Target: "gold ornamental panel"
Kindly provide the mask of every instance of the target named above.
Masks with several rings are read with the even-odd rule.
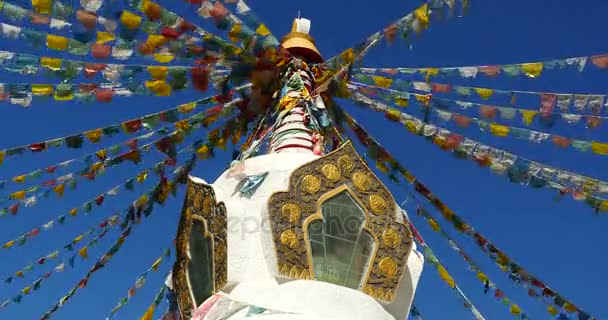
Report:
[[[317,219],[322,219],[321,206],[324,201],[341,191],[347,190],[349,194],[355,198],[365,212],[365,221],[363,227],[374,239],[375,245],[368,268],[360,288],[361,291],[377,299],[389,302],[393,300],[412,248],[412,235],[406,225],[397,219],[396,204],[390,192],[374,174],[356,152],[351,143],[347,142],[338,149],[324,156],[297,168],[290,176],[289,190],[275,193],[268,199],[268,210],[271,223],[271,229],[277,257],[279,273],[290,278],[301,279],[315,279],[311,251],[307,235],[308,224]]]
[[[207,240],[211,245],[211,264],[212,294],[222,289],[227,282],[227,211],[224,203],[217,203],[213,188],[209,185],[189,180],[177,233],[176,245],[177,251],[175,264],[173,268],[172,279],[177,296],[179,309],[182,319],[190,319],[192,310],[198,307],[194,292],[196,291],[191,282],[189,271],[192,255],[190,251],[190,241],[192,237],[201,237]],[[193,233],[193,223],[200,223],[203,227],[203,234]]]

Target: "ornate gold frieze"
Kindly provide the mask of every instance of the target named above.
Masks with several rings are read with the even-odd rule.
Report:
[[[313,220],[322,219],[321,208],[323,202],[341,192],[347,191],[366,212],[363,228],[373,237],[375,244],[367,272],[360,288],[362,292],[384,301],[393,301],[401,277],[407,266],[407,259],[412,248],[412,235],[406,225],[398,220],[395,202],[389,191],[358,155],[349,141],[336,150],[298,168],[291,175],[288,191],[274,193],[269,199],[268,207],[272,233],[276,251],[279,274],[298,279],[314,279],[310,244],[308,242],[308,226]]]
[[[217,203],[213,187],[206,184],[193,182],[189,179],[187,191],[178,228],[176,244],[177,249],[176,260],[172,275],[174,288],[177,293],[178,303],[182,319],[190,319],[192,311],[198,307],[193,291],[189,275],[189,265],[191,261],[191,255],[189,245],[191,237],[199,236],[208,239],[211,244],[212,266],[213,294],[222,289],[227,284],[227,211],[223,202]],[[192,227],[197,219],[204,227],[203,234],[192,234]]]

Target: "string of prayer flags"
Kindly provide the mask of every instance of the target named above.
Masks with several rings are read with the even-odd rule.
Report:
[[[422,248],[422,251],[426,262],[432,265],[438,273],[440,277],[454,292],[459,300],[462,301],[465,308],[469,309],[475,320],[485,320],[484,316],[479,311],[466,295],[462,291],[452,276],[448,272],[446,268],[442,265],[440,261],[413,225],[408,220],[408,226],[414,235],[415,239]]]
[[[413,11],[399,19],[382,30],[371,35],[359,44],[353,47],[347,49],[338,55],[329,59],[323,63],[323,68],[328,70],[324,76],[318,78],[325,80],[328,74],[334,74],[339,70],[352,63],[356,59],[363,56],[367,50],[384,38],[390,43],[399,35],[405,40],[412,34],[418,34],[427,29],[430,24],[431,16],[440,16],[445,9],[453,10],[457,1],[441,1],[428,0]],[[468,0],[461,0],[463,9],[468,5]]]
[[[65,82],[73,79],[80,75],[87,79],[91,79],[100,74],[104,80],[111,82],[129,82],[137,75],[147,73],[149,67],[162,67],[167,69],[169,74],[175,74],[175,79],[193,68],[191,65],[173,65],[161,66],[146,64],[95,63],[86,61],[66,59],[44,56],[40,56],[3,50],[0,50],[0,66],[4,71],[28,75],[33,75],[38,74],[42,71],[45,75],[57,77]],[[213,68],[213,72],[225,73],[229,71],[223,65],[218,65]]]
[[[115,256],[122,246],[126,242],[126,238],[130,235],[133,227],[137,226],[136,219],[129,219],[120,227],[123,227],[123,232],[111,248],[99,258],[97,262],[93,265],[82,279],[62,298],[41,317],[41,320],[48,320],[57,310],[63,306],[74,296],[78,289],[85,287],[92,276],[99,270],[105,267],[111,258]],[[197,161],[191,161],[186,165],[179,168],[176,172],[172,181],[159,182],[152,193],[143,201],[138,205],[141,210],[145,212],[144,217],[149,216],[154,209],[154,202],[164,203],[169,192],[164,189],[169,185],[176,187],[176,184],[184,183],[188,174],[192,170]]]
[[[141,320],[153,320],[154,313],[155,311],[162,302],[166,290],[166,286],[163,285],[156,295],[153,302],[148,308],[144,314],[141,318]]]
[[[104,136],[110,137],[121,132],[132,134],[137,132],[142,129],[149,129],[158,126],[160,122],[177,122],[176,116],[180,113],[189,113],[200,107],[205,106],[211,103],[218,103],[220,104],[206,111],[210,116],[215,116],[221,112],[227,112],[231,110],[224,111],[224,105],[231,100],[236,93],[244,93],[249,89],[249,85],[245,85],[225,93],[220,94],[193,102],[184,104],[171,109],[146,115],[140,118],[130,119],[123,122],[110,125],[106,127],[82,132],[66,137],[56,138],[45,141],[0,150],[0,164],[9,157],[20,155],[28,151],[35,153],[58,147],[65,146],[69,148],[80,148],[87,139],[92,143],[96,143]],[[195,117],[203,117],[197,114]],[[101,132],[98,138],[99,129]]]
[[[445,151],[453,151],[455,156],[471,160],[483,167],[489,167],[493,172],[506,176],[511,182],[535,188],[541,188],[546,187],[556,189],[561,195],[571,193],[574,200],[583,201],[597,211],[608,211],[608,201],[595,195],[605,196],[608,192],[608,183],[603,181],[556,168],[518,156],[500,149],[494,148],[455,134],[446,129],[425,123],[421,120],[405,113],[398,112],[399,118],[388,117],[389,119],[401,122],[411,133],[429,138],[428,140],[438,146]],[[371,107],[377,111],[388,113],[391,108],[379,102],[372,100],[365,96],[355,93],[352,98],[358,102]]]
[[[505,294],[479,267],[466,252],[442,227],[420,204],[417,210],[418,215],[422,216],[431,226],[434,231],[440,233],[443,238],[449,243],[451,248],[459,254],[465,261],[468,265],[467,271],[468,270],[476,274],[476,278],[484,285],[484,293],[493,296],[498,301],[508,307],[511,314],[513,316],[523,320],[530,319],[519,305],[515,304],[512,299],[508,298]]]
[[[148,275],[153,272],[157,271],[161,263],[170,258],[171,253],[171,249],[166,249],[162,255],[158,257],[150,267],[138,277],[133,286],[129,288],[127,296],[123,297],[112,310],[109,316],[105,319],[112,319],[117,312],[125,305],[126,305],[131,298],[135,295],[137,290],[142,288],[145,285]],[[162,301],[162,295],[161,298]]]
[[[36,265],[43,265],[52,260],[55,260],[60,257],[60,253],[61,249],[57,249],[52,252],[48,254],[37,259],[35,263],[30,264],[22,269],[18,270],[11,276],[5,278],[4,281],[5,284],[11,284],[14,280],[19,279],[25,279],[25,276],[30,272],[34,270]],[[67,243],[63,246],[63,250],[67,250],[69,251],[73,250],[73,246],[81,241],[95,232],[95,228],[92,228],[87,231],[77,236],[72,240]],[[104,229],[109,225],[110,225],[109,220],[105,220],[102,224]]]
[[[122,10],[108,7],[113,16],[120,17],[118,21],[93,13],[86,5],[83,9],[74,10],[57,2],[53,3],[57,9],[67,9],[65,10],[51,10],[50,17],[30,12],[26,9],[11,4],[7,4],[1,14],[12,20],[23,20],[18,16],[30,15],[33,25],[50,24],[52,29],[60,29],[67,26],[72,28],[74,35],[74,39],[84,45],[89,45],[94,57],[101,58],[111,50],[114,57],[127,59],[135,52],[145,56],[152,55],[157,62],[167,63],[176,58],[191,58],[193,50],[184,50],[189,46],[202,42],[208,45],[208,37],[200,38],[202,36],[212,35],[182,18],[151,1],[143,1],[139,7],[135,9],[144,13],[143,17],[127,10]],[[135,37],[139,34],[149,36],[147,40],[134,44]],[[237,51],[232,48],[221,53],[233,55]],[[104,27],[105,31],[95,31],[96,24]],[[29,36],[37,36],[28,31]],[[217,39],[212,39],[217,43],[222,43]],[[116,45],[110,48],[110,42]]]
[[[446,110],[453,106],[459,107],[460,109],[467,110],[474,107],[477,108],[480,116],[487,119],[495,119],[499,118],[506,121],[513,121],[519,113],[520,114],[522,123],[527,126],[531,125],[536,118],[549,129],[556,120],[561,119],[567,124],[574,125],[578,123],[582,120],[585,120],[587,124],[586,128],[591,129],[599,128],[601,122],[607,120],[608,116],[602,116],[575,114],[558,112],[553,111],[551,114],[544,114],[537,110],[495,105],[452,99],[437,97],[430,94],[420,94],[389,89],[367,85],[355,82],[351,82],[346,86],[351,90],[355,91],[368,96],[378,97],[385,101],[395,104],[401,107],[407,106],[413,97],[418,104],[422,104],[424,108],[433,107],[437,109]],[[588,151],[590,147],[583,143],[579,144],[583,147],[579,147],[576,143],[572,146],[584,152]],[[469,123],[469,119],[465,118],[457,117],[456,122],[460,121],[466,127]]]
[[[608,143],[595,141],[581,140],[571,138],[528,129],[485,121],[481,119],[445,110],[448,102],[446,99],[432,98],[428,100],[419,99],[423,95],[417,95],[414,103],[425,109],[431,108],[432,112],[434,112],[441,121],[446,122],[452,121],[458,126],[463,128],[468,127],[472,124],[477,125],[481,133],[489,133],[495,136],[502,137],[510,136],[518,139],[536,143],[536,144],[546,142],[552,143],[561,148],[571,147],[580,152],[591,152],[598,155],[608,155]],[[502,118],[513,119],[516,114],[516,110],[507,108],[496,107],[487,105],[480,105],[479,113],[481,117],[488,119],[495,119],[499,113]],[[375,92],[371,92],[355,86],[351,86],[353,91],[363,94],[371,94],[388,103],[398,104],[398,100],[392,95],[375,94]],[[391,115],[394,113],[398,117],[400,113],[396,110],[388,110]],[[526,110],[520,110],[525,118],[529,115]],[[402,96],[409,93],[400,93]]]
[[[494,261],[499,264],[501,270],[513,276],[516,283],[522,286],[536,288],[542,292],[543,297],[552,299],[554,304],[560,306],[566,314],[576,313],[578,320],[587,320],[596,319],[566,299],[560,294],[549,287],[518,264],[466,222],[436,196],[432,192],[429,188],[410,172],[397,160],[374,138],[367,133],[349,114],[337,109],[340,115],[337,119],[346,121],[362,144],[374,151],[366,153],[384,167],[383,171],[389,175],[390,180],[396,183],[401,182],[396,173],[403,177],[407,183],[413,185],[414,190],[428,200],[455,229],[468,236]],[[560,311],[553,309],[547,310],[553,315],[557,315]],[[417,232],[413,227],[412,231]]]
[[[22,301],[23,297],[30,294],[32,290],[36,291],[41,287],[42,282],[50,278],[54,273],[62,273],[65,271],[66,263],[72,268],[74,268],[76,258],[78,256],[84,260],[88,259],[88,249],[94,246],[107,234],[110,229],[105,226],[115,227],[118,220],[116,215],[114,220],[108,219],[106,224],[98,235],[87,244],[80,249],[68,259],[59,264],[52,269],[52,271],[47,272],[36,280],[30,285],[22,289],[19,294],[10,299],[6,300],[0,304],[0,309],[8,306],[11,302],[15,303],[19,303]],[[70,246],[70,248],[65,250],[74,251],[73,247]],[[68,244],[67,246],[72,244]]]
[[[173,149],[184,141],[184,136],[192,132],[184,132],[180,130],[176,130],[167,136],[161,137],[156,140],[125,152],[117,156],[96,162],[86,168],[80,172],[72,172],[54,180],[58,183],[54,186],[36,185],[25,190],[21,190],[9,195],[9,199],[17,200],[16,204],[23,203],[27,207],[32,207],[38,204],[38,199],[47,199],[52,192],[57,194],[60,198],[64,196],[66,186],[71,186],[71,189],[76,189],[78,180],[83,179],[93,181],[97,177],[105,173],[106,169],[115,167],[128,161],[138,164],[143,163],[142,156],[148,153],[154,145],[162,152]],[[35,194],[26,198],[28,192],[39,191]],[[8,212],[11,206],[4,208],[2,212]],[[174,154],[166,154],[171,158]],[[95,202],[103,202],[102,199]],[[14,216],[17,212],[11,212]],[[161,143],[163,147],[158,147]],[[202,126],[195,126],[199,128]]]
[[[382,74],[391,76],[396,74],[411,75],[421,75],[425,77],[436,77],[443,76],[447,77],[458,76],[464,78],[474,78],[480,75],[483,75],[489,78],[494,78],[502,75],[512,77],[521,76],[525,76],[529,78],[538,78],[546,70],[551,70],[572,69],[582,73],[588,66],[592,65],[599,69],[608,69],[608,54],[600,54],[599,55],[572,57],[568,58],[556,59],[539,62],[533,62],[510,64],[451,67],[399,68],[360,68],[356,70],[367,74]]]
[[[275,36],[271,32],[268,28],[251,9],[244,0],[232,1],[228,0],[224,3],[236,2],[236,15],[241,18],[243,23],[251,30],[254,30],[256,35],[261,38],[257,41],[261,43],[263,48],[279,46],[279,42]],[[249,32],[243,28],[242,24],[236,24],[230,29],[229,36],[238,39],[242,39],[247,37],[238,36],[239,33],[245,33]],[[237,36],[234,35],[236,32]]]
[[[483,100],[487,100],[491,97],[500,96],[513,104],[517,99],[518,95],[530,95],[538,97],[539,101],[538,111],[550,109],[551,114],[554,108],[564,113],[570,113],[571,109],[579,113],[587,113],[593,115],[598,115],[608,112],[606,95],[598,94],[587,94],[543,92],[516,90],[507,90],[488,88],[467,86],[463,86],[441,83],[414,81],[377,76],[372,76],[361,73],[355,73],[352,77],[358,81],[365,84],[377,86],[381,88],[391,88],[400,91],[407,91],[412,90],[424,93],[453,94],[463,97],[477,96]]]
[[[132,150],[134,146],[139,146],[143,140],[153,137],[157,133],[165,135],[169,128],[165,127],[158,130],[146,133],[125,142],[116,144],[104,149],[99,149],[85,155],[48,166],[44,168],[39,168],[24,174],[18,175],[6,180],[0,180],[0,190],[4,189],[8,184],[13,184],[21,186],[27,182],[32,182],[42,178],[47,175],[55,175],[59,173],[64,173],[61,176],[47,180],[41,183],[40,187],[56,186],[73,178],[74,171],[70,173],[62,172],[67,168],[76,164],[85,164],[75,172],[86,172],[97,168],[99,165],[92,166],[96,163],[95,160],[106,161],[111,156],[118,156],[124,152],[125,146]],[[98,141],[101,135],[101,129],[93,129],[86,134],[90,141]],[[34,192],[39,189],[28,187],[25,192]],[[3,203],[9,199],[0,199],[0,203]]]
[[[74,296],[78,289],[86,287],[89,281],[93,274],[102,269],[107,265],[124,244],[126,240],[131,233],[131,226],[124,231],[122,233],[111,248],[99,258],[97,262],[90,268],[86,274],[68,293],[68,294],[61,298],[59,302],[57,303],[48,311],[40,318],[45,320],[50,318],[59,308],[63,306]]]

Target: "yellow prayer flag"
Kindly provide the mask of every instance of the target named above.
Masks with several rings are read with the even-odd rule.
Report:
[[[73,244],[77,244],[78,243],[83,239],[84,239],[84,235],[80,235],[73,240]]]
[[[86,247],[84,247],[79,250],[79,255],[84,259],[86,259],[88,256],[88,248]]]
[[[76,216],[78,212],[78,209],[76,208],[72,209],[71,209],[69,213],[71,217],[72,216]]]
[[[15,242],[16,241],[13,240],[9,241],[3,245],[3,248],[9,248],[13,246]]]
[[[178,111],[185,114],[192,112],[196,107],[196,103],[192,102],[192,103],[183,104],[178,107]]]
[[[408,119],[405,123],[406,128],[411,132],[417,135],[418,131],[414,122],[415,121],[409,120]]]
[[[264,25],[266,24],[262,24],[256,29],[256,33],[262,36],[266,36],[270,35],[270,30]]]
[[[148,175],[148,171],[146,170],[144,171],[143,171],[138,175],[136,179],[137,179],[137,181],[141,183],[145,182],[145,179],[146,181]]]
[[[93,172],[97,172],[101,170],[103,168],[104,164],[102,161],[98,161],[90,166],[90,170]]]
[[[229,39],[234,42],[238,42],[238,35],[241,31],[242,27],[241,24],[234,24],[228,34]]]
[[[428,222],[432,229],[437,232],[440,230],[440,227],[434,219],[430,218],[429,220],[428,218]]]
[[[64,37],[50,34],[47,34],[46,44],[49,49],[57,50],[62,51],[67,49],[68,47],[68,39]]]
[[[186,130],[190,128],[190,124],[188,119],[184,119],[184,120],[179,121],[175,123],[175,127],[178,129],[182,130]]]
[[[435,68],[422,68],[424,69],[420,69],[420,73],[423,73],[425,76],[425,80],[428,82],[432,76],[435,76],[439,74],[440,70],[441,69]]]
[[[132,30],[136,29],[141,23],[142,19],[143,18],[135,14],[125,10],[123,10],[120,19],[121,22],[127,29]]]
[[[425,4],[421,6],[417,9],[414,12],[415,17],[424,25],[428,25],[429,21],[430,21],[428,13],[428,3],[425,3]]]
[[[522,117],[523,122],[527,125],[531,125],[535,116],[538,114],[538,111],[532,110],[520,110]]]
[[[61,69],[62,61],[61,59],[57,58],[45,57],[41,57],[40,60],[40,66],[48,68],[52,70],[57,70]]]
[[[142,195],[136,202],[136,203],[138,206],[142,206],[146,204],[147,204],[148,200],[148,199],[147,195]]]
[[[447,270],[445,270],[443,266],[439,265],[438,264],[437,269],[441,278],[452,288],[456,287],[455,286],[455,282],[452,277],[448,274]]]
[[[173,54],[167,53],[155,53],[154,56],[155,61],[156,61],[160,63],[168,63],[172,61],[175,57]]]
[[[387,115],[391,117],[393,119],[400,119],[401,117],[401,113],[398,109],[390,108],[387,111]]]
[[[496,124],[497,123],[491,123],[490,126],[490,131],[493,135],[497,136],[504,137],[508,136],[510,129],[508,126]]]
[[[32,94],[36,96],[49,96],[53,94],[53,87],[52,85],[42,84],[32,84]]]
[[[171,87],[163,80],[156,80],[154,81],[146,81],[145,86],[151,90],[158,96],[169,96],[171,93]]]
[[[64,184],[60,184],[56,186],[55,185],[54,190],[60,197],[63,196],[65,188],[65,186]]]
[[[154,80],[162,80],[166,78],[168,74],[168,68],[164,66],[149,66],[147,69],[151,76]]]
[[[23,294],[28,295],[29,295],[30,291],[31,290],[29,286],[27,287],[26,287],[21,290]]]
[[[51,12],[52,4],[52,0],[32,0],[32,6],[35,10],[37,13],[44,14],[50,14]]]
[[[104,149],[101,150],[97,152],[96,151],[96,155],[99,159],[103,160],[105,159],[107,155],[107,151]]]
[[[395,97],[395,101],[394,103],[399,106],[403,107],[407,107],[409,103],[409,100],[405,98],[401,97],[397,97],[396,99]]]
[[[14,274],[18,277],[23,278],[24,276],[24,272],[20,270],[21,271],[18,271]]]
[[[102,129],[96,129],[92,130],[85,132],[85,136],[88,138],[91,143],[97,143],[100,141],[102,133]]]
[[[206,145],[204,145],[199,148],[198,148],[196,152],[198,156],[199,159],[203,160],[208,158],[209,156],[209,147]]]
[[[392,83],[392,79],[386,77],[378,76],[373,76],[372,78],[375,84],[380,87],[384,88],[388,88],[390,87]]]
[[[487,276],[483,273],[482,272],[478,272],[477,275],[478,279],[482,282],[484,282],[484,283],[488,281],[488,280]]]
[[[151,48],[157,48],[164,44],[167,40],[167,38],[165,36],[156,34],[153,34],[149,35],[146,41],[146,46],[150,47]]]
[[[511,304],[510,310],[511,314],[515,315],[519,315],[521,312],[521,308],[517,305],[513,304],[512,306]]]
[[[161,263],[162,262],[162,258],[158,258],[153,264],[151,267],[154,271],[156,271],[158,267]]]
[[[352,48],[348,48],[350,49],[345,50],[340,56],[343,62],[348,64],[353,62],[355,57],[354,58],[354,53]]]
[[[577,307],[572,304],[568,302],[567,302],[565,303],[564,303],[563,307],[567,312],[572,313],[577,311]]]
[[[143,316],[142,316],[140,320],[152,320],[154,316],[155,309],[155,305],[153,303],[147,310]]]
[[[26,192],[22,190],[12,193],[9,197],[10,199],[19,200],[23,200],[25,198]]]
[[[544,63],[541,62],[537,63],[530,63],[522,64],[521,67],[525,75],[531,78],[535,78],[541,75],[543,68],[543,64]]]
[[[602,155],[608,155],[608,143],[601,143],[593,141],[591,144],[592,151],[597,154]]]
[[[98,31],[97,34],[96,44],[104,44],[111,41],[115,40],[116,38],[114,35],[114,34],[108,32]]]
[[[16,183],[21,183],[25,182],[26,178],[24,175],[20,175],[22,176],[17,176],[12,178],[12,181]]]
[[[5,151],[3,150],[1,151],[0,152],[0,164],[2,164],[5,158]]]
[[[547,310],[552,316],[556,316],[559,312],[553,305],[549,305],[547,308]]]
[[[376,166],[380,171],[384,173],[388,173],[390,171],[389,169],[383,161],[377,160],[376,162]]]
[[[493,94],[495,92],[491,89],[487,88],[474,88],[474,89],[479,96],[483,99],[486,100],[490,98]]]

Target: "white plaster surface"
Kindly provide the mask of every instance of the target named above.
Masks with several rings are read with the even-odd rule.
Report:
[[[290,176],[294,169],[319,157],[311,153],[282,152],[246,159],[244,172],[235,176],[229,170],[223,173],[213,184],[218,201],[223,201],[226,205],[228,213],[228,288],[234,288],[228,294],[238,296],[239,300],[253,304],[264,303],[259,306],[279,306],[293,308],[285,311],[297,311],[305,308],[319,310],[309,317],[291,317],[287,318],[271,316],[267,319],[407,319],[413,297],[423,266],[423,256],[413,249],[407,262],[408,268],[403,274],[400,286],[394,302],[390,304],[381,304],[369,296],[352,289],[318,281],[293,280],[278,286],[277,281],[278,273],[275,252],[268,221],[267,200],[275,192],[287,190]],[[244,176],[262,173],[269,172],[264,182],[250,199],[242,197],[236,189],[239,182]],[[340,312],[351,316],[343,317]],[[383,306],[383,310],[379,310],[378,306]],[[370,315],[365,318],[358,315]]]

